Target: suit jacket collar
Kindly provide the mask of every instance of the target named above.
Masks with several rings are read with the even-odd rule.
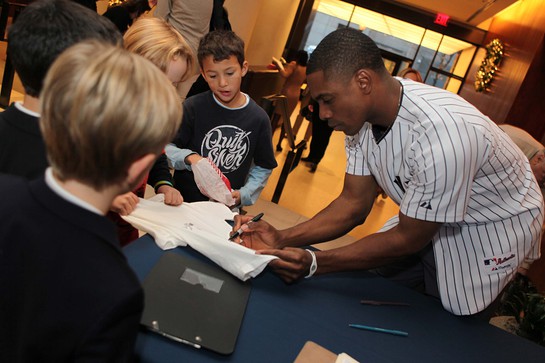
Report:
[[[67,201],[55,193],[46,183],[44,177],[40,178],[30,182],[29,187],[32,196],[46,209],[50,212],[66,222],[71,224],[84,230],[88,233],[96,235],[109,244],[115,249],[122,253],[115,226],[113,223],[104,216],[99,215]]]
[[[39,118],[33,116],[20,110],[12,103],[3,113],[4,120],[14,127],[23,130],[36,136],[42,137],[39,124]]]

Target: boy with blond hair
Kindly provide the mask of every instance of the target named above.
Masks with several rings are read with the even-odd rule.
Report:
[[[190,75],[195,63],[193,52],[181,34],[176,31],[173,27],[163,20],[158,18],[141,18],[134,23],[125,34],[123,38],[124,42],[124,47],[131,52],[138,54],[149,60],[162,70],[174,86],[177,87],[179,83],[185,81]]]
[[[178,87],[180,83],[185,82],[191,75],[191,71],[195,66],[195,57],[189,45],[180,33],[171,25],[159,18],[141,18],[134,23],[124,35],[123,39],[125,49],[133,53],[135,53],[149,60],[157,66],[167,77],[174,87]],[[170,154],[170,150],[175,153],[176,149],[174,145],[170,144],[166,146],[167,156]],[[169,164],[174,164],[170,159]]]
[[[192,51],[180,34],[162,19],[154,18],[143,18],[137,20],[126,32],[123,37],[125,49],[144,57],[153,63],[166,75],[168,79],[175,87],[189,75],[188,69],[192,68],[194,63]],[[119,196],[114,201],[108,216],[117,226],[119,238],[123,246],[138,238],[138,230],[120,216],[130,214],[136,207],[140,199],[145,196],[146,183],[153,187],[156,193],[164,195],[164,203],[168,205],[177,206],[183,203],[183,199],[180,192],[173,187],[173,181],[165,152],[158,157],[148,175],[139,186],[132,191]],[[176,102],[181,103],[181,99]]]
[[[114,226],[104,217],[115,197],[130,190],[140,183],[159,154],[178,129],[181,111],[176,92],[161,72],[147,60],[119,48],[94,41],[85,41],[70,48],[58,57],[48,73],[41,96],[41,126],[50,165],[44,177],[31,182],[11,176],[0,176],[0,187],[9,191],[0,206],[0,297],[0,358],[1,362],[55,362],[78,361],[126,362],[132,360],[132,352],[143,307],[143,293],[137,278],[129,267],[116,238]]]

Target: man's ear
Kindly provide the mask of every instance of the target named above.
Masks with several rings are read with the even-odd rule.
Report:
[[[157,155],[151,153],[145,155],[131,163],[128,170],[126,182],[130,185],[130,190],[134,189],[137,186],[142,182],[145,176],[151,168],[157,157]]]
[[[245,76],[249,68],[249,65],[247,61],[244,61],[242,65],[242,73],[241,73],[243,77]]]
[[[359,89],[365,94],[370,94],[372,89],[372,80],[371,73],[366,69],[361,69],[356,72],[355,77],[356,82]]]

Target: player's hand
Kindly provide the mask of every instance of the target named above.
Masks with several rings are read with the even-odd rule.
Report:
[[[244,246],[255,250],[264,249],[271,249],[278,248],[276,242],[280,240],[280,232],[268,223],[262,220],[255,222],[250,222],[253,216],[243,215],[236,215],[234,218],[234,225],[231,234],[241,228],[243,233],[233,241]]]
[[[110,210],[117,213],[121,215],[127,215],[132,213],[136,207],[139,201],[139,199],[133,192],[130,192],[117,196],[112,203]]]
[[[168,185],[162,185],[157,189],[157,193],[160,194],[164,194],[164,202],[166,205],[177,206],[182,204],[183,202],[183,198],[180,192],[176,189]]]
[[[278,259],[273,260],[268,264],[278,276],[287,283],[292,283],[308,275],[312,261],[312,257],[310,253],[304,249],[298,248],[287,247],[281,250],[277,249],[266,249],[257,251],[258,254],[269,255],[273,255],[278,257]]]

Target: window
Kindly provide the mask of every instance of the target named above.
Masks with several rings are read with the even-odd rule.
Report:
[[[458,93],[476,51],[477,47],[464,41],[447,36],[413,24],[344,2],[335,0],[317,0],[303,39],[303,48],[310,54],[323,37],[340,27],[350,27],[359,29],[375,41],[383,53],[388,70],[393,74],[397,74],[410,65],[421,73],[425,83],[439,87]]]

